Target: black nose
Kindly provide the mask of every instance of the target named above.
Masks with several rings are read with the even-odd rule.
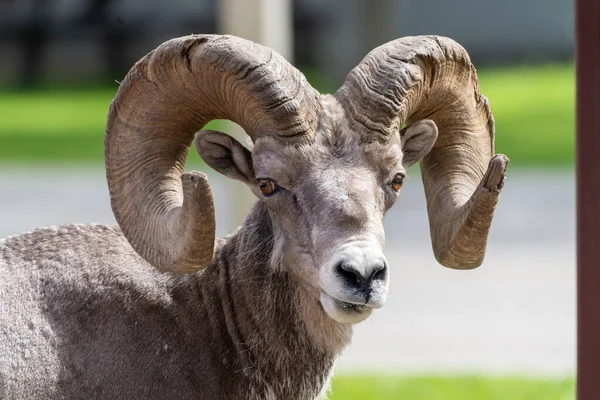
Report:
[[[354,263],[346,262],[340,262],[336,267],[336,272],[345,282],[348,286],[366,293],[371,291],[373,282],[376,281],[385,279],[387,267],[385,262],[377,262],[367,266],[360,266]]]

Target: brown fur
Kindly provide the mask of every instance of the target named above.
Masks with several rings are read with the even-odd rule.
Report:
[[[149,399],[314,399],[323,390],[336,357],[349,340],[351,328],[334,322],[318,307],[318,299],[304,292],[286,271],[276,271],[268,266],[272,242],[271,224],[264,206],[258,203],[241,230],[218,246],[214,260],[204,272],[192,275],[173,275],[156,271],[138,256],[117,229],[95,225],[42,229],[7,239],[0,246],[0,367],[0,399],[108,399],[142,398]]]

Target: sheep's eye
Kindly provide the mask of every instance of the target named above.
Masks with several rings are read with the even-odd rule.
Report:
[[[270,179],[258,179],[258,184],[261,191],[264,196],[269,196],[275,193],[279,187],[278,187],[276,183]]]
[[[392,188],[396,191],[399,191],[401,188],[403,184],[404,175],[403,175],[399,173],[395,175],[391,182],[391,184]]]

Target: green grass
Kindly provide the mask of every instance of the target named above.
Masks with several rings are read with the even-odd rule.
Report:
[[[11,92],[0,94],[0,161],[103,161],[103,134],[108,106],[114,94],[114,90],[91,90],[93,91],[21,92]]]
[[[575,400],[575,384],[574,379],[549,380],[517,378],[493,378],[468,376],[448,377],[430,377],[426,376],[406,377],[343,376],[334,378],[330,400]]]
[[[574,71],[571,65],[484,69],[479,72],[482,93],[488,97],[496,120],[496,151],[508,154],[514,166],[559,166],[572,165],[574,160]],[[0,162],[84,162],[101,163],[103,159],[103,141],[104,127],[108,106],[117,88],[116,83],[113,88],[71,91],[65,90],[54,91],[0,92]]]

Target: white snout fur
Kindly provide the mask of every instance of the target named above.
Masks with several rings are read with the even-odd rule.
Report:
[[[320,269],[319,280],[321,292],[320,300],[323,308],[332,319],[342,323],[355,323],[360,322],[368,317],[373,309],[382,307],[387,299],[389,284],[389,268],[384,280],[374,285],[369,301],[365,304],[363,299],[357,298],[356,291],[348,287],[346,282],[341,278],[336,270],[341,261],[351,263],[361,275],[369,275],[368,269],[375,264],[387,263],[385,257],[377,244],[370,242],[354,242],[341,247],[330,255],[328,262]],[[357,305],[359,309],[344,307],[343,303]]]

